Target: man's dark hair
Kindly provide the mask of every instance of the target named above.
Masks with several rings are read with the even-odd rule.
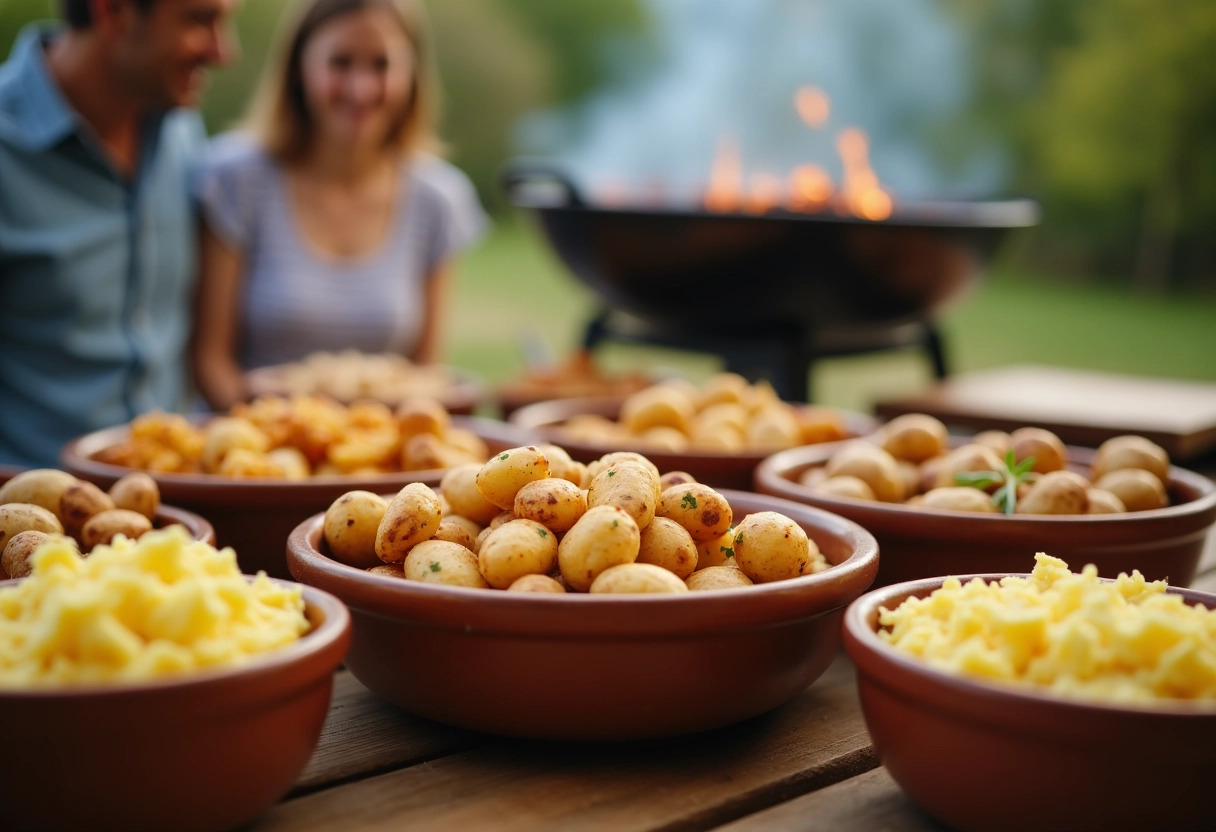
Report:
[[[85,29],[90,28],[93,22],[88,0],[60,0],[63,19],[70,28],[77,29]],[[132,0],[137,8],[142,12],[147,12],[155,0]]]

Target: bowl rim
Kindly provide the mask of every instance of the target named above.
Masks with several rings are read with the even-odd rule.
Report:
[[[1175,483],[1199,492],[1197,498],[1162,508],[1112,514],[1072,514],[1062,515],[983,513],[892,503],[819,493],[790,478],[795,474],[826,462],[835,451],[856,439],[802,446],[777,452],[763,460],[755,469],[756,488],[796,501],[814,499],[814,505],[845,514],[863,512],[875,522],[882,523],[909,516],[917,516],[950,518],[952,527],[980,533],[992,523],[1023,522],[1053,524],[1122,524],[1207,514],[1216,520],[1216,482],[1197,472],[1170,464],[1166,489]],[[1097,450],[1072,445],[1066,446],[1070,463],[1091,463]]]
[[[372,474],[311,476],[305,480],[258,477],[227,477],[219,474],[163,472],[128,467],[99,461],[93,458],[96,453],[121,441],[129,435],[131,425],[127,423],[89,433],[71,440],[60,449],[59,467],[78,477],[95,481],[115,480],[136,470],[146,473],[174,495],[183,490],[214,487],[220,485],[237,493],[251,495],[268,487],[289,488],[295,493],[329,494],[335,487],[350,487],[355,483],[365,483],[368,490],[416,482],[438,482],[448,469],[430,469]],[[519,429],[501,421],[478,416],[452,415],[452,425],[473,431],[482,439],[515,446],[531,444],[532,440]],[[205,414],[192,420],[203,424],[224,414]]]
[[[318,614],[321,622],[291,643],[248,658],[236,664],[180,673],[151,680],[28,688],[0,687],[0,702],[36,701],[44,703],[85,698],[96,701],[112,698],[168,695],[186,690],[196,691],[202,688],[220,688],[239,678],[253,690],[257,679],[275,676],[286,668],[306,663],[309,659],[335,649],[339,651],[338,664],[349,642],[351,622],[349,610],[341,600],[322,589],[297,582],[274,578],[267,579],[283,588],[301,587],[306,615],[312,622]],[[0,581],[0,587],[18,584],[19,580]],[[243,575],[249,581],[256,576]]]
[[[844,539],[854,550],[841,562],[822,572],[738,589],[709,590],[686,594],[591,595],[586,593],[522,593],[428,584],[372,574],[329,558],[317,549],[325,512],[313,515],[293,529],[287,543],[289,568],[298,581],[307,583],[306,572],[319,579],[328,591],[336,593],[353,609],[385,619],[417,621],[437,626],[504,635],[538,636],[548,639],[581,639],[621,640],[704,635],[780,625],[794,619],[807,619],[842,609],[866,590],[877,576],[879,552],[875,537],[855,522],[823,510],[774,497],[726,489],[715,489],[732,503],[760,501],[766,510],[780,511],[801,524],[819,525],[826,534]],[[519,621],[544,619],[544,626],[556,628],[541,634],[541,625]]]
[[[603,395],[543,399],[518,407],[507,418],[507,423],[536,434],[538,441],[554,444],[586,454],[605,454],[617,451],[631,451],[641,453],[654,460],[732,461],[757,465],[773,453],[772,449],[747,449],[737,452],[725,452],[707,449],[670,450],[640,441],[632,442],[627,438],[606,443],[576,440],[562,433],[559,422],[539,420],[538,414],[557,407],[582,408],[569,415],[596,414],[598,410],[619,410],[628,395]],[[842,441],[850,441],[863,437],[878,427],[878,421],[864,412],[800,402],[788,402],[796,407],[809,408],[823,407],[834,411],[840,415],[844,427],[855,435]],[[806,447],[817,447],[820,443]]]
[[[868,591],[851,603],[843,618],[842,631],[845,648],[857,668],[859,677],[874,676],[877,683],[886,685],[886,680],[877,677],[897,673],[910,681],[899,687],[917,691],[914,697],[927,702],[944,693],[950,704],[933,703],[937,709],[952,712],[956,705],[972,714],[1000,714],[1015,706],[1028,706],[1043,714],[1053,714],[1070,719],[1106,719],[1117,716],[1124,719],[1199,718],[1216,719],[1216,701],[1208,703],[1184,700],[1133,704],[1120,704],[1084,699],[1071,699],[1015,684],[988,683],[937,669],[925,662],[899,651],[878,637],[876,615],[880,606],[892,609],[908,597],[924,597],[941,587],[949,577],[955,577],[964,584],[976,578],[989,582],[1008,577],[1029,578],[1029,573],[978,573],[963,575],[925,578],[892,584]],[[1210,610],[1216,610],[1216,594],[1168,585],[1166,592],[1183,597],[1189,605],[1201,604]],[[1114,579],[1098,578],[1102,583],[1113,583]]]

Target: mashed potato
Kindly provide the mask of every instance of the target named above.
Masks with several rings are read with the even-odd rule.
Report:
[[[9,688],[141,681],[202,668],[233,664],[294,641],[309,629],[299,588],[283,588],[260,574],[251,582],[242,577],[231,548],[220,550],[192,539],[183,527],[175,526],[145,534],[136,542],[120,536],[112,545],[97,546],[86,560],[80,557],[69,539],[53,536],[32,555],[33,574],[19,585],[0,589],[0,687]]]
[[[1216,610],[1187,606],[1179,596],[1166,594],[1164,581],[1146,582],[1138,570],[1107,583],[1098,580],[1096,567],[1087,564],[1080,574],[1072,573],[1064,561],[1039,553],[1030,578],[1003,578],[998,584],[975,579],[964,585],[956,578],[947,578],[942,587],[924,599],[909,598],[894,610],[880,609],[880,638],[946,672],[980,679],[1032,684],[1062,696],[1120,704],[1149,703],[1163,699],[1216,701]]]

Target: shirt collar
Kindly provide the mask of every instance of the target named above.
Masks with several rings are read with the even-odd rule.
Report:
[[[8,89],[11,96],[8,116],[16,128],[14,138],[31,150],[45,149],[57,143],[77,129],[78,118],[51,75],[45,57],[45,47],[62,28],[54,24],[34,23],[22,29],[14,46],[8,66]]]

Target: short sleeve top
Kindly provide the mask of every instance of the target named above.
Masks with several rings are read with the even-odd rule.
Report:
[[[329,257],[315,251],[296,223],[284,168],[245,134],[228,133],[213,140],[195,178],[195,192],[203,216],[217,237],[241,252],[244,260],[241,318],[237,323],[238,361],[246,369],[298,360],[315,351],[355,350],[409,354],[417,344],[424,324],[426,283],[438,267],[481,234],[487,221],[470,181],[459,169],[435,157],[419,154],[403,165],[390,231],[375,250],[349,258]]]

